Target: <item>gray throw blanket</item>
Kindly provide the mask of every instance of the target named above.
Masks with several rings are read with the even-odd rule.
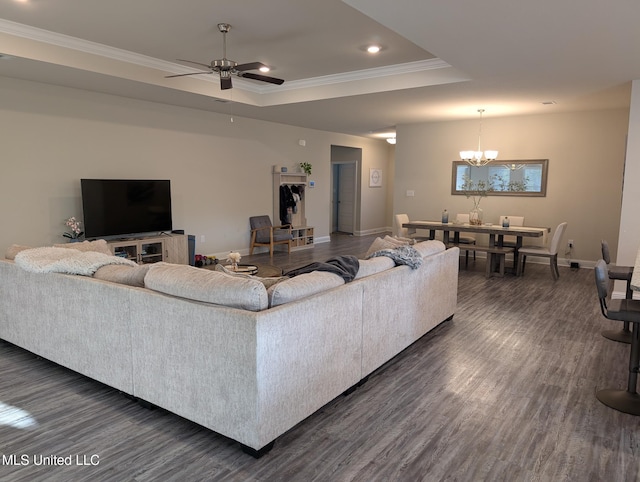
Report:
[[[298,275],[315,271],[327,271],[338,275],[342,277],[346,283],[352,281],[355,277],[359,268],[359,261],[357,257],[350,255],[343,255],[330,258],[324,262],[315,262],[305,266],[284,273],[284,276],[294,277]]]
[[[398,265],[407,265],[414,269],[416,269],[421,266],[423,259],[419,252],[414,247],[407,245],[392,249],[383,249],[375,252],[366,257],[369,259],[374,257],[385,256],[390,258]]]

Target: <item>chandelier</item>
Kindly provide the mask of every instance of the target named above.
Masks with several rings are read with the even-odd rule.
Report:
[[[494,150],[481,151],[481,146],[482,116],[484,109],[479,109],[480,117],[480,123],[478,139],[478,148],[476,151],[470,150],[460,151],[460,156],[463,161],[465,161],[471,165],[477,167],[483,166],[495,160],[498,155],[498,151]]]

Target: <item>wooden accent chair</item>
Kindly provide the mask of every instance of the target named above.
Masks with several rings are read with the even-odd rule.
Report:
[[[274,248],[275,245],[286,244],[288,249],[288,253],[291,253],[292,235],[292,229],[291,225],[283,226],[273,226],[270,217],[267,215],[249,217],[251,232],[250,256],[252,255],[255,246],[265,246],[269,247],[270,256],[273,256]]]
[[[621,280],[626,281],[626,288],[625,299],[633,299],[633,292],[631,288],[631,279],[635,268],[626,266],[610,266],[611,261],[609,247],[607,240],[601,240],[601,246],[602,258],[607,266],[609,280]],[[607,339],[624,343],[631,343],[631,336],[630,323],[625,321],[621,330],[605,330],[600,333]]]
[[[606,262],[602,259],[597,262],[594,270],[597,290],[602,314],[607,319],[633,323],[628,370],[629,370],[627,389],[604,389],[596,392],[596,398],[604,404],[621,412],[633,415],[640,415],[640,396],[636,391],[638,374],[640,366],[640,301],[629,299],[610,299],[609,294],[610,281]]]
[[[518,267],[518,274],[524,274],[526,259],[528,255],[533,256],[549,258],[552,276],[556,281],[560,276],[557,263],[558,251],[561,239],[567,226],[567,222],[563,222],[557,226],[549,247],[523,247],[519,249],[519,253],[522,260]]]

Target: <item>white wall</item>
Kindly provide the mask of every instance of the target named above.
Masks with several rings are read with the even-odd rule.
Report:
[[[272,164],[295,167],[301,161],[311,162],[316,187],[307,191],[306,212],[308,223],[316,227],[316,240],[328,240],[330,225],[330,148],[332,144],[361,148],[363,152],[362,167],[368,173],[369,167],[388,167],[389,149],[384,141],[235,117],[233,122],[225,115],[32,82],[0,77],[0,129],[2,141],[0,187],[0,254],[13,243],[37,246],[63,241],[64,220],[71,216],[82,216],[79,178],[159,178],[172,180],[174,227],[197,236],[197,252],[205,254],[225,253],[231,250],[247,250],[249,243],[249,215],[272,214]],[[362,216],[361,230],[382,229],[387,225],[387,212],[377,209]],[[385,188],[372,195],[384,204],[387,194]],[[298,139],[306,139],[306,147],[299,146]]]
[[[608,239],[611,246],[617,246],[621,205],[623,168],[628,122],[628,109],[501,118],[487,118],[483,119],[482,146],[499,150],[499,160],[528,159],[549,159],[547,197],[486,197],[481,200],[486,222],[497,222],[500,215],[524,215],[526,225],[552,227],[552,232],[559,223],[567,220],[568,226],[564,240],[573,239],[575,244],[572,259],[591,264],[600,257],[600,239]],[[450,213],[467,212],[472,208],[471,200],[459,195],[451,195],[452,161],[458,160],[458,151],[477,142],[478,120],[472,121],[403,125],[398,127],[395,161],[395,183],[393,197],[393,209],[394,213],[407,212],[411,219],[439,220],[442,210],[446,208]],[[413,190],[416,197],[406,197],[406,190]]]

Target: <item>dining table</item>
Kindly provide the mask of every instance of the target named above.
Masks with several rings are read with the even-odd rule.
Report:
[[[459,241],[460,233],[468,233],[485,234],[489,236],[489,246],[503,247],[504,236],[516,236],[516,242],[513,255],[514,258],[513,267],[514,274],[518,274],[519,258],[519,250],[522,246],[524,237],[539,238],[550,232],[550,227],[505,226],[490,223],[480,224],[474,224],[450,222],[446,223],[434,221],[412,221],[402,224],[404,228],[425,230],[429,230],[429,239],[435,239],[435,235],[436,231],[443,231],[443,241],[446,246],[455,245],[459,245]],[[488,251],[488,262],[493,262],[493,256],[496,254]],[[467,249],[474,250],[473,245],[469,245]]]
[[[640,248],[637,253],[630,285],[630,288],[635,291],[640,291]]]

